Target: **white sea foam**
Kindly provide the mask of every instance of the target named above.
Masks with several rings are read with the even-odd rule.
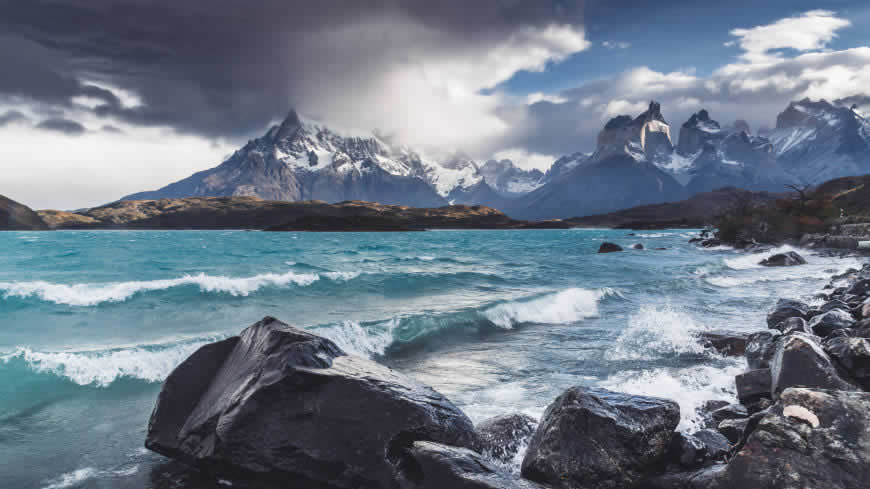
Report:
[[[39,373],[49,373],[66,378],[77,384],[104,387],[121,378],[132,378],[152,382],[158,382],[164,380],[174,368],[199,348],[218,338],[208,338],[176,344],[139,346],[130,348],[97,351],[75,352],[40,352],[25,348],[19,348],[13,353],[0,357],[0,362],[5,363],[20,359],[32,370]]]
[[[843,272],[850,268],[860,268],[861,262],[856,258],[849,258],[821,257],[805,250],[801,250],[785,245],[763,253],[755,253],[743,254],[723,261],[727,268],[720,273],[704,275],[704,280],[711,285],[723,288],[733,288],[752,284],[770,282],[794,282],[802,288],[806,286],[802,281],[814,278],[822,279],[831,275]],[[807,260],[808,264],[791,267],[767,267],[760,265],[761,261],[777,253],[783,253],[796,250]]]
[[[485,317],[501,328],[510,329],[518,324],[527,323],[562,324],[575,322],[592,317],[597,317],[599,313],[598,304],[602,298],[608,295],[619,295],[619,292],[612,289],[604,289],[592,290],[580,288],[572,288],[543,296],[530,300],[509,302],[491,307],[482,313]]]
[[[733,359],[725,366],[698,365],[686,368],[663,368],[647,370],[639,372],[631,370],[622,371],[603,381],[599,385],[610,390],[637,395],[646,395],[676,400],[680,406],[681,420],[677,430],[691,432],[702,428],[702,419],[697,410],[707,400],[723,400],[736,403],[734,380],[734,376],[742,372],[745,366],[741,360]]]
[[[105,283],[57,284],[45,281],[15,282],[0,282],[0,290],[4,298],[15,297],[36,297],[42,300],[72,306],[92,306],[109,302],[122,302],[139,293],[163,290],[185,286],[198,286],[202,292],[218,293],[227,293],[234,296],[246,296],[264,287],[308,286],[322,278],[338,281],[347,281],[359,276],[359,272],[298,273],[289,271],[284,273],[268,273],[245,277],[214,276],[201,273],[194,275],[185,275],[179,278],[144,281],[136,281]]]
[[[394,339],[392,333],[398,323],[394,320],[389,320],[381,323],[364,326],[355,321],[343,321],[337,325],[314,329],[314,333],[325,337],[333,341],[345,352],[368,358],[378,355],[383,355]]]
[[[643,306],[629,317],[627,328],[622,332],[613,345],[605,354],[606,360],[647,360],[683,354],[700,354],[706,350],[698,341],[697,334],[709,328],[694,320],[689,314],[675,308],[669,304],[659,305],[648,304]]]
[[[762,261],[776,254],[791,252],[791,251],[800,252],[802,251],[788,245],[784,245],[761,253],[750,253],[742,254],[734,258],[724,260],[725,264],[732,269],[737,270],[742,270],[758,268],[766,268],[759,264]]]
[[[56,478],[47,482],[43,489],[64,489],[77,486],[90,479],[101,478],[128,477],[138,472],[138,464],[129,468],[114,470],[99,470],[92,467],[86,467],[62,474]]]

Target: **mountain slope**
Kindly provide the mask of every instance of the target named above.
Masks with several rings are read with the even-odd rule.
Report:
[[[4,196],[0,195],[0,230],[44,230],[49,228],[38,214],[28,207]]]

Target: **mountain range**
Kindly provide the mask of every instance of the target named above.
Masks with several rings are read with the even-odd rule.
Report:
[[[715,121],[707,110],[700,110],[681,125],[676,142],[659,104],[652,101],[646,111],[635,117],[620,115],[607,122],[598,136],[596,150],[590,154],[580,152],[558,158],[546,172],[524,169],[506,159],[478,162],[460,152],[438,161],[374,133],[343,130],[303,118],[292,110],[281,124],[271,127],[262,137],[252,140],[216,167],[201,172],[157,190],[128,195],[120,200],[221,196],[252,196],[270,200],[338,202],[360,200],[416,207],[436,207],[451,204],[480,204],[504,210],[510,216],[525,219],[563,218],[603,213],[636,206],[678,201],[696,194],[724,187],[780,192],[788,185],[815,184],[837,177],[870,173],[870,122],[861,115],[855,100],[845,99],[832,102],[804,100],[792,102],[777,118],[776,127],[752,133],[748,124],[739,120],[727,125]]]

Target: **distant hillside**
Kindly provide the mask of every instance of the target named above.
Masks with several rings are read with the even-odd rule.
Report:
[[[681,227],[698,228],[712,223],[716,217],[738,201],[750,200],[762,203],[772,201],[782,195],[768,192],[753,192],[730,187],[702,193],[682,201],[640,206],[610,213],[568,219],[567,222],[579,227],[595,227],[649,229],[677,228]]]
[[[0,230],[43,230],[49,228],[36,212],[24,205],[0,195]]]
[[[76,213],[57,211],[40,211],[54,229],[254,229],[320,231],[395,231],[437,229],[485,229],[563,228],[571,225],[561,221],[530,222],[514,220],[497,210],[483,206],[454,205],[435,208],[419,208],[354,201],[331,204],[321,201],[286,202],[261,200],[255,197],[196,197],[192,198],[122,201]]]

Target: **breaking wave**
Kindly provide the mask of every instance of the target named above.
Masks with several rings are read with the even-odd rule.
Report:
[[[613,346],[605,354],[606,360],[649,360],[664,357],[671,357],[679,355],[702,355],[706,350],[698,341],[697,334],[708,329],[694,320],[690,315],[668,304],[662,305],[646,304],[628,318],[628,327],[620,334]]]

